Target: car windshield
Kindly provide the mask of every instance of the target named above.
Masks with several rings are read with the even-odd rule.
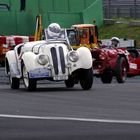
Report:
[[[67,29],[67,35],[71,46],[73,46],[77,45],[76,36],[76,31],[71,29]]]
[[[53,34],[50,35],[47,30],[46,28],[45,31],[45,39],[49,42],[55,41],[59,41],[66,40],[66,34],[65,29],[61,29],[61,31],[57,33]]]

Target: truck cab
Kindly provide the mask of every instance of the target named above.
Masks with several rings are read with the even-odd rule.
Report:
[[[72,42],[72,45],[74,49],[76,49],[80,47],[80,46],[84,46],[91,49],[95,47],[98,47],[98,30],[96,25],[92,24],[75,24],[77,25],[72,25],[71,29],[69,29],[67,30],[68,34],[68,39],[69,37],[70,42]],[[72,32],[73,34],[73,39],[71,36]],[[74,43],[75,41],[75,45]]]

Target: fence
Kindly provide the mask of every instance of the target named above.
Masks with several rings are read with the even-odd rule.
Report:
[[[103,10],[104,8],[104,18],[118,18],[122,17],[129,18],[140,18],[140,0],[102,0],[104,1],[103,8],[104,6]]]

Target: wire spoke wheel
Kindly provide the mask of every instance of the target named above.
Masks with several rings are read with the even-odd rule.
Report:
[[[26,89],[30,91],[34,91],[36,88],[36,84],[37,84],[36,80],[29,77],[29,74],[24,64],[22,67],[22,74],[23,82],[25,86]]]
[[[29,86],[29,82],[28,73],[25,66],[23,68],[23,80],[25,87],[28,87]]]
[[[118,60],[116,67],[116,71],[115,72],[117,81],[119,82],[117,83],[124,83],[126,81],[127,73],[127,63],[125,58],[124,57],[120,57]]]

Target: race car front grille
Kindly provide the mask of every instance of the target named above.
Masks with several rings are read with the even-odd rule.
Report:
[[[55,74],[58,74],[58,61],[56,49],[54,47],[50,49],[52,50],[51,51],[53,63]]]
[[[65,62],[63,49],[62,47],[59,47],[59,51],[61,64],[62,73],[64,74],[65,72]]]
[[[51,48],[51,52],[53,63],[55,74],[58,75],[58,74],[61,70],[64,75],[65,71],[65,61],[63,48],[60,46],[59,47],[58,52],[57,49],[54,47]],[[60,67],[61,65],[61,69],[59,69]]]

